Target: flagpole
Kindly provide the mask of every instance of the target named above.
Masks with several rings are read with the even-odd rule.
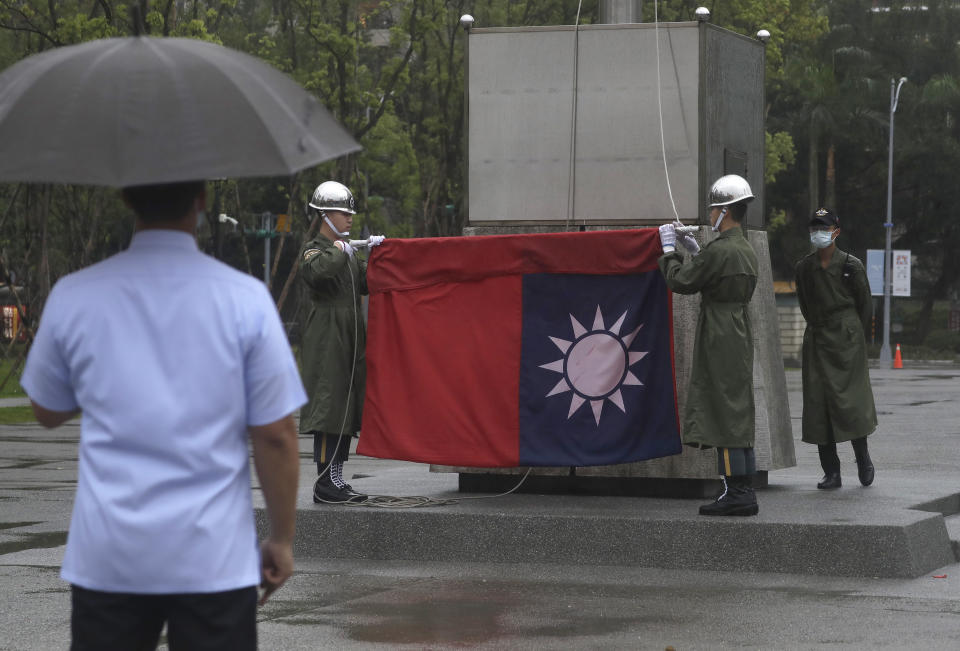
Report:
[[[894,136],[894,121],[901,87],[907,81],[907,77],[901,77],[898,83],[891,78],[890,93],[888,167],[887,202],[887,218],[885,223],[884,278],[883,341],[880,352],[879,362],[892,362],[892,357],[890,343],[890,306],[892,295],[892,229],[893,225],[892,212],[892,191]]]

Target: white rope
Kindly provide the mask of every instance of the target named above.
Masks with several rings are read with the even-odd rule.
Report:
[[[404,496],[370,495],[364,502],[343,502],[342,506],[396,509],[454,505],[465,500],[491,499],[508,495],[519,489],[531,472],[532,468],[528,468],[526,472],[517,484],[507,492],[491,495],[471,496],[452,498],[434,498],[426,496]]]
[[[575,23],[573,81],[572,103],[571,108],[570,154],[568,178],[567,217],[565,229],[569,231],[575,207],[575,171],[576,149],[576,129],[578,101],[577,102],[579,57],[578,53],[579,43],[579,20],[583,0],[579,0]]]
[[[657,94],[659,119],[660,137],[664,170],[669,197],[676,221],[680,223],[680,220],[672,192],[667,162],[663,121],[663,115],[661,93],[661,81],[660,60],[658,6],[657,0],[654,0],[655,22],[656,60],[657,82]]]

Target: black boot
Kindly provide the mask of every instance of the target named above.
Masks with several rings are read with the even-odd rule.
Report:
[[[860,483],[864,486],[869,486],[874,482],[875,470],[868,451],[867,438],[862,438],[853,440],[852,443],[858,467],[858,476]]]
[[[701,506],[699,510],[699,515],[718,516],[750,516],[758,514],[759,509],[755,494],[751,485],[749,476],[743,475],[739,476],[724,477],[725,490],[715,502]]]
[[[342,473],[343,467],[343,462],[333,462],[330,467],[331,479],[334,485],[338,487],[348,498],[349,502],[363,502],[367,500],[368,496],[360,493],[353,489],[350,485],[343,481]]]
[[[314,503],[338,504],[353,501],[352,496],[341,488],[336,487],[330,479],[329,472],[326,472],[317,478],[313,488],[313,499]]]
[[[341,490],[351,498],[347,501],[356,502],[363,502],[368,499],[368,495],[360,493],[354,489],[351,485],[345,483]]]
[[[827,490],[840,488],[842,484],[840,472],[840,461],[837,453],[836,444],[827,444],[825,445],[818,445],[818,452],[821,464],[825,474],[822,480],[817,484],[817,488]]]
[[[818,489],[830,490],[840,488],[842,485],[841,475],[838,473],[827,473],[817,485]]]

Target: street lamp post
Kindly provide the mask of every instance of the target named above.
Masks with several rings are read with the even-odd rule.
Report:
[[[907,81],[907,77],[901,77],[898,82],[892,79],[890,88],[889,143],[887,202],[887,218],[884,226],[886,230],[884,260],[884,302],[883,325],[883,339],[879,359],[882,363],[892,361],[890,342],[890,305],[892,293],[892,203],[893,158],[894,138],[894,120],[900,92],[902,85]]]

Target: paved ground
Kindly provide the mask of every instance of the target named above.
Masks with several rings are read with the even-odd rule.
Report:
[[[261,649],[470,648],[495,649],[707,649],[728,648],[783,649],[960,649],[960,564],[952,563],[914,579],[851,578],[805,574],[717,572],[612,565],[336,560],[301,554],[296,575],[260,612]],[[771,522],[812,519],[857,521],[887,513],[895,521],[917,504],[937,500],[960,509],[960,368],[872,370],[881,426],[870,442],[878,472],[876,485],[865,490],[857,485],[850,446],[840,449],[848,486],[829,495],[812,488],[820,474],[815,449],[798,442],[798,467],[770,474],[771,488],[760,493],[761,519]],[[0,649],[64,649],[68,643],[68,588],[57,578],[76,474],[76,425],[49,432],[34,426],[0,427],[0,603]],[[377,493],[454,495],[456,477],[428,473],[424,466],[358,458],[346,466],[356,488]],[[539,497],[527,495],[491,499],[470,507],[479,512],[508,512],[515,506],[536,510]],[[305,517],[333,519],[337,514],[309,502],[309,442],[303,440],[304,478],[300,496]],[[799,438],[799,371],[788,371],[791,411]],[[675,510],[678,518],[692,518],[697,501],[676,500],[655,507]],[[638,498],[611,498],[609,509],[636,509]],[[947,517],[947,528],[954,531],[955,519]]]

